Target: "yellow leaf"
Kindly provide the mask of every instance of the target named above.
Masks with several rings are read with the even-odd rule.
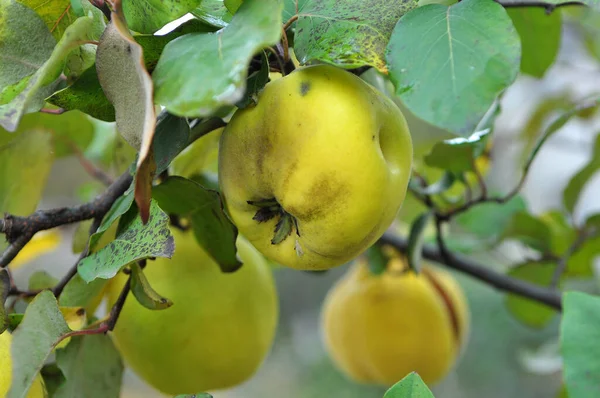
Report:
[[[86,324],[86,313],[84,308],[80,307],[59,307],[60,310],[67,324],[71,330],[79,330],[83,328]],[[70,336],[57,344],[55,348],[64,348],[70,341]]]

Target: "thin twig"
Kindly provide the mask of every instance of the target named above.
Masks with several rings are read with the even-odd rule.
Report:
[[[556,289],[558,286],[561,278],[566,271],[569,259],[591,238],[597,235],[599,231],[595,230],[589,231],[583,231],[579,233],[576,239],[566,251],[563,256],[558,259],[556,268],[555,268],[550,285],[551,288]]]
[[[75,263],[57,284],[53,289],[54,296],[58,298],[61,294],[63,290],[70,280],[76,275],[77,271],[78,264],[89,254],[89,238],[85,248],[80,255]],[[95,218],[90,227],[89,232],[90,236],[97,231],[102,221],[102,218]]]
[[[114,178],[97,166],[87,159],[79,148],[73,142],[69,142],[68,144],[76,156],[79,162],[87,173],[92,177],[108,187],[114,182]]]
[[[441,249],[435,247],[430,245],[424,245],[422,254],[425,259],[437,262],[464,273],[482,281],[500,290],[526,297],[547,305],[560,311],[562,307],[561,300],[561,294],[552,289],[545,288],[502,274],[472,260],[451,254],[444,244]],[[389,233],[385,233],[380,240],[383,243],[388,244],[403,252],[408,251],[408,240],[396,236]],[[445,254],[441,253],[444,249]]]
[[[0,219],[0,232],[5,234],[10,245],[0,257],[0,267],[5,267],[18,253],[33,236],[37,232],[54,228],[63,225],[77,222],[93,218],[102,218],[110,208],[115,201],[126,191],[131,184],[132,180],[132,176],[126,171],[104,192],[91,201],[80,206],[43,210],[39,210],[27,217],[15,216],[9,214],[5,214],[4,219]]]
[[[283,30],[286,31],[290,28],[292,24],[298,20],[298,14],[294,15],[283,25]]]

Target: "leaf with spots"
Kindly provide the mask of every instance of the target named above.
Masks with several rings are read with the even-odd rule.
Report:
[[[119,398],[124,367],[119,353],[115,347],[110,336],[103,334],[73,337],[68,346],[64,349],[56,351],[56,362],[65,377],[66,381],[59,386],[52,398],[58,398],[84,397],[89,398]]]
[[[190,219],[193,231],[197,241],[219,265],[223,272],[232,272],[238,269],[241,265],[236,255],[236,248],[235,243],[238,231],[235,226],[224,213],[221,198],[218,192],[208,190],[195,182],[181,177],[173,176],[154,188],[153,196],[165,211],[185,217]]]
[[[387,71],[386,62],[384,58],[385,50],[395,25],[400,17],[418,5],[418,0],[373,0],[369,1],[359,0],[344,1],[330,0],[307,0],[299,12],[294,41],[294,50],[300,64],[309,64],[317,61],[330,63],[345,68],[355,68],[363,66],[372,66],[383,72]]]
[[[395,87],[395,92],[410,111],[423,120],[461,136],[469,136],[495,101],[497,96],[515,80],[519,71],[521,47],[518,34],[504,8],[494,1],[465,0],[449,7],[438,4],[432,4],[417,8],[407,13],[398,21],[387,47],[386,58],[391,79]]]
[[[22,116],[27,111],[38,110],[43,106],[45,98],[54,92],[68,56],[72,51],[84,43],[92,39],[95,18],[92,14],[79,18],[67,28],[63,36],[52,52],[50,57],[33,75],[26,77],[26,84],[19,85],[18,92],[12,93],[13,98],[7,103],[0,105],[0,125],[10,132],[15,131]]]
[[[284,23],[293,17],[299,15],[302,10],[304,6],[309,0],[284,0],[284,8],[282,13],[283,21]]]
[[[21,322],[13,334],[13,340],[11,346],[11,353],[13,361],[12,374],[12,384],[6,398],[22,398],[26,396],[36,376],[55,347],[70,330],[58,306],[54,296],[50,291],[46,290],[38,294],[30,303]]]
[[[282,3],[278,0],[246,0],[237,12],[227,27],[215,33],[193,33],[182,36],[167,44],[153,73],[153,79],[155,86],[155,101],[164,106],[175,115],[191,117],[202,117],[211,115],[225,105],[233,105],[244,96],[249,62],[258,51],[277,42],[281,34],[281,15]]]
[[[78,272],[84,281],[90,282],[98,278],[109,279],[115,276],[122,267],[132,262],[152,257],[171,257],[174,250],[174,240],[169,230],[169,217],[158,205],[154,200],[150,205],[150,215],[148,224],[143,224],[139,215],[133,217],[124,225],[120,227],[115,240],[100,250],[83,259],[78,266]]]
[[[197,7],[201,4],[202,0],[129,0],[122,2],[123,13],[130,29],[139,33],[153,33],[157,31],[167,24],[183,16]]]
[[[411,372],[401,380],[394,385],[385,393],[384,398],[434,398],[434,396],[427,386],[416,372]]]
[[[139,150],[139,154],[136,167],[135,190],[135,199],[145,224],[149,218],[150,187],[154,174],[155,166],[152,154],[152,144],[155,128],[155,112],[153,100],[153,90],[152,81],[145,67],[142,47],[132,38],[126,23],[122,18],[121,1],[115,1],[111,21],[100,40],[97,52],[96,66],[100,83],[108,99],[115,107],[117,129],[131,146]]]

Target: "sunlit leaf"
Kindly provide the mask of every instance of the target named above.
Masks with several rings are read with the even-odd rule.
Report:
[[[60,232],[56,230],[40,231],[29,241],[11,262],[10,265],[11,271],[23,265],[40,256],[53,251],[57,248],[61,240]]]
[[[222,0],[203,0],[196,9],[192,10],[191,13],[200,20],[208,24],[217,28],[222,28],[227,26],[231,22],[232,16],[225,6]]]
[[[195,117],[208,116],[224,105],[232,105],[241,99],[245,91],[248,63],[257,51],[278,41],[281,34],[281,2],[277,0],[246,0],[226,28],[215,33],[194,33],[185,35],[167,44],[153,74],[156,102],[166,107],[171,113],[182,116]],[[202,75],[196,72],[202,70]]]
[[[123,12],[130,29],[136,32],[143,33],[154,33],[168,23],[173,21],[183,16],[197,7],[203,0],[129,0],[123,2]]]
[[[418,0],[374,0],[366,2],[362,0],[354,0],[341,2],[336,0],[307,0],[299,11],[294,42],[294,50],[300,64],[308,64],[316,61],[329,63],[348,68],[354,68],[367,65],[372,66],[381,71],[388,71],[384,57],[385,50],[395,25],[399,18],[418,4]]]

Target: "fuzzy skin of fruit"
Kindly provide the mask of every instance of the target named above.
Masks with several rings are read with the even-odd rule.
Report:
[[[272,272],[264,258],[246,241],[239,237],[237,243],[239,256],[244,264],[240,269],[232,273],[222,273],[218,266],[196,242],[192,232],[172,230],[175,240],[175,252],[171,260],[160,258],[148,262],[144,272],[151,285],[159,294],[172,300],[173,306],[163,310],[150,310],[141,306],[131,294],[127,299],[112,336],[126,363],[143,379],[158,390],[170,395],[189,394],[232,387],[250,378],[262,363],[273,343],[278,316],[278,304]],[[116,301],[126,278],[122,273],[111,281],[108,290],[109,306]]]
[[[328,293],[322,310],[322,326],[325,345],[336,366],[350,378],[361,383],[390,386],[415,370],[427,384],[432,384],[442,379],[453,367],[467,338],[469,326],[469,312],[466,299],[460,287],[450,274],[426,265],[418,275],[411,271],[402,272],[406,265],[403,257],[396,257],[390,261],[386,271],[380,275],[372,274],[365,260],[358,260],[349,271]]]
[[[256,106],[236,111],[221,137],[219,159],[219,182],[228,212],[241,233],[265,256],[285,266],[306,270],[322,270],[338,266],[356,257],[380,237],[394,219],[405,198],[412,162],[412,142],[405,118],[394,102],[353,74],[330,65],[320,65],[301,68],[286,76],[269,83],[259,96]],[[277,244],[272,242],[277,223],[283,218],[275,211],[271,218],[257,220],[259,207],[253,203],[272,200],[295,219],[290,235]]]
[[[0,397],[5,397],[9,391],[12,379],[12,360],[10,351],[10,347],[12,340],[12,336],[7,330],[0,335]],[[47,396],[41,375],[37,375],[27,395],[27,398],[43,398]]]

